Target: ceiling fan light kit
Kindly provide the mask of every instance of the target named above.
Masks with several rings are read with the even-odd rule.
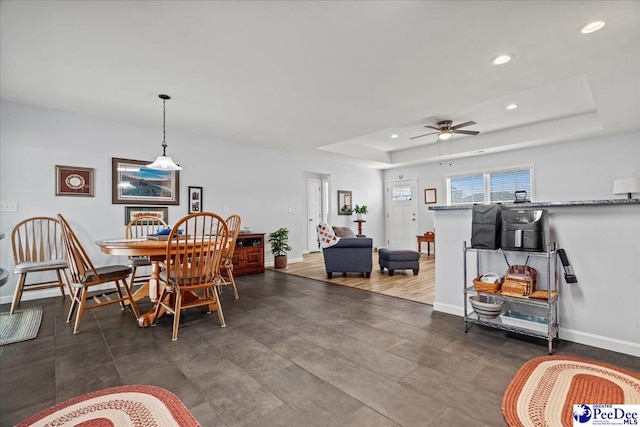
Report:
[[[585,25],[580,28],[580,32],[583,34],[589,34],[597,31],[603,28],[606,22],[602,21],[595,21],[589,23]]]
[[[454,134],[476,135],[479,134],[479,131],[460,130],[460,128],[468,126],[476,125],[478,123],[471,121],[455,125],[451,125],[454,123],[450,120],[443,120],[436,123],[436,126],[430,126],[428,125],[424,127],[436,130],[437,131],[409,138],[412,139],[421,138],[421,137],[434,134],[438,134],[438,139],[442,140],[446,140],[450,138]]]
[[[511,61],[513,57],[513,56],[508,54],[505,54],[494,57],[491,62],[495,65],[502,65],[507,63]]]
[[[171,99],[169,95],[162,94],[158,95],[163,101],[163,138],[162,145],[163,151],[162,155],[158,156],[156,160],[152,163],[146,166],[146,167],[150,169],[161,170],[182,170],[182,168],[173,161],[172,158],[166,155],[166,150],[167,146],[166,139],[166,100]]]

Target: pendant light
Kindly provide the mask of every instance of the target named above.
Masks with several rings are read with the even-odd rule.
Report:
[[[172,158],[166,155],[166,149],[167,145],[166,140],[166,100],[171,99],[170,96],[163,94],[158,95],[163,101],[163,138],[162,145],[163,151],[162,155],[158,156],[156,160],[151,164],[145,166],[150,169],[163,170],[182,170],[182,168],[173,161]]]

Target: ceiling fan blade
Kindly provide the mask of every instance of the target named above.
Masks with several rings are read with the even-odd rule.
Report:
[[[469,121],[467,122],[450,127],[451,130],[455,130],[460,128],[477,124],[477,123],[473,121]]]
[[[474,131],[456,130],[452,130],[451,133],[462,134],[471,135],[475,135],[479,134],[479,131]]]
[[[420,138],[424,136],[435,134],[440,132],[432,132],[430,133],[425,134],[417,136],[415,136],[408,139],[413,139]]]
[[[429,126],[428,125],[424,126],[424,127],[440,131],[442,129],[437,127],[431,126]]]

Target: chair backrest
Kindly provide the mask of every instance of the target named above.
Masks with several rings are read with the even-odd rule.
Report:
[[[191,285],[196,286],[205,285],[216,280],[219,274],[219,270],[222,258],[229,245],[229,232],[225,221],[219,216],[210,212],[201,212],[185,216],[175,224],[169,236],[169,242],[167,246],[167,277],[182,285]]]
[[[33,217],[24,220],[19,223],[13,228],[12,235],[12,245],[14,261],[16,265],[22,262],[42,262],[52,260],[63,260],[65,256],[61,226],[57,219],[49,217]]]
[[[134,238],[140,238],[157,233],[159,229],[167,228],[167,223],[156,216],[146,214],[137,216],[128,223],[125,230],[125,238],[129,239]]]
[[[92,272],[95,277],[99,277],[97,272],[91,261],[79,240],[64,217],[60,213],[57,216],[61,226],[65,250],[66,250],[67,260],[71,277],[71,282],[75,284],[81,284],[86,282],[87,273]]]
[[[228,260],[232,258],[234,251],[237,238],[241,228],[241,219],[239,215],[235,214],[228,217],[225,221],[229,231],[229,244],[223,256],[224,260]]]

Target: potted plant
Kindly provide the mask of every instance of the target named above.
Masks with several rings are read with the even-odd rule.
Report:
[[[357,215],[357,220],[364,220],[364,214],[365,216],[368,212],[368,209],[366,205],[358,206],[360,205],[356,204],[354,210]]]
[[[271,245],[271,251],[274,256],[274,268],[287,268],[287,252],[292,250],[288,243],[288,236],[289,230],[286,228],[281,228],[269,234],[269,241]]]
[[[352,211],[349,205],[346,204],[340,208],[342,209],[340,210],[342,215],[351,215],[352,213]]]

